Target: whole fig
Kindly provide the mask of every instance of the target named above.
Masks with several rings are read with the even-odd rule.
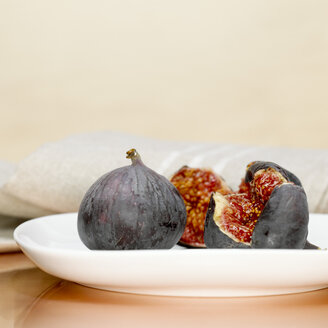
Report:
[[[137,249],[168,249],[174,246],[182,236],[186,223],[186,209],[183,200],[175,186],[167,179],[144,165],[139,155],[135,149],[127,151],[127,158],[132,159],[132,164],[114,170],[100,177],[87,191],[81,203],[78,214],[78,233],[83,243],[90,249],[116,250]]]

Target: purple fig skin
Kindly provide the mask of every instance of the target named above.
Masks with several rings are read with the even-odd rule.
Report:
[[[138,155],[136,158],[132,158],[132,165],[119,168],[100,177],[88,190],[81,203],[78,215],[78,232],[82,241],[89,249],[100,250],[168,249],[177,244],[183,233],[186,223],[187,216],[184,202],[178,191],[170,181],[144,165]]]
[[[306,246],[308,231],[309,213],[307,199],[304,191],[302,187],[287,183],[276,187],[273,191],[260,216],[255,226],[252,236],[251,248],[273,248],[296,249],[304,249]]]
[[[310,249],[315,249],[319,250],[321,248],[307,241],[306,242],[304,248],[304,249],[308,249],[312,250]]]

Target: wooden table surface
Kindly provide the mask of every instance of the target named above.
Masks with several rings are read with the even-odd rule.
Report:
[[[187,328],[198,327],[264,327],[268,328],[275,327],[309,327],[313,328],[318,327],[326,328],[328,321],[328,289],[296,294],[258,297],[222,298],[201,298],[167,297],[137,295],[97,290],[59,279],[47,274],[39,269],[22,253],[0,254],[0,327],[34,328],[71,327],[171,327]]]

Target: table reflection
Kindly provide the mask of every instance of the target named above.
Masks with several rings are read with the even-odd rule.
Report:
[[[247,326],[258,327],[280,327],[285,326],[296,327],[327,327],[328,317],[328,289],[305,293],[275,296],[234,298],[196,298],[151,296],[128,294],[97,290],[66,281],[61,281],[47,290],[16,320],[15,327],[33,328],[44,327],[50,328],[55,327],[101,327],[105,325],[109,327],[202,327],[243,327]]]

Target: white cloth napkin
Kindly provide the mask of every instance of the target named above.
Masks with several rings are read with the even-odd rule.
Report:
[[[125,158],[125,152],[131,148],[136,148],[146,165],[169,178],[175,172],[183,165],[188,165],[192,167],[209,167],[222,176],[233,189],[237,188],[245,172],[246,165],[250,162],[256,160],[262,160],[273,161],[289,170],[299,177],[307,194],[310,212],[328,212],[328,150],[255,147],[210,143],[178,142],[159,140],[129,135],[117,132],[105,131],[75,135],[56,142],[45,144],[22,161],[16,166],[10,163],[0,162],[0,214],[29,218],[55,213],[78,211],[79,205],[86,191],[93,182],[103,174],[118,167],[130,164],[130,160]]]
[[[103,174],[118,167],[130,164],[130,160],[125,158],[125,152],[131,148],[137,149],[146,165],[169,178],[176,171],[183,165],[188,165],[192,167],[210,167],[224,178],[232,188],[237,188],[245,172],[246,165],[250,162],[256,160],[264,160],[273,161],[291,171],[299,177],[307,194],[311,212],[328,212],[327,192],[328,184],[328,151],[322,150],[252,147],[204,143],[176,142],[157,140],[123,134],[116,132],[98,132],[94,133],[76,135],[57,142],[45,144],[25,159],[15,168],[4,165],[0,166],[0,170],[6,171],[6,177],[0,186],[0,213],[13,216],[32,217],[58,212],[68,212],[77,211],[81,200],[86,191],[93,182]]]
[[[4,191],[4,187],[8,181],[15,173],[16,165],[5,161],[0,161],[0,214],[5,215],[17,217],[29,218],[51,214],[52,212],[44,209],[40,206],[34,205],[25,201],[24,197],[19,198]]]

